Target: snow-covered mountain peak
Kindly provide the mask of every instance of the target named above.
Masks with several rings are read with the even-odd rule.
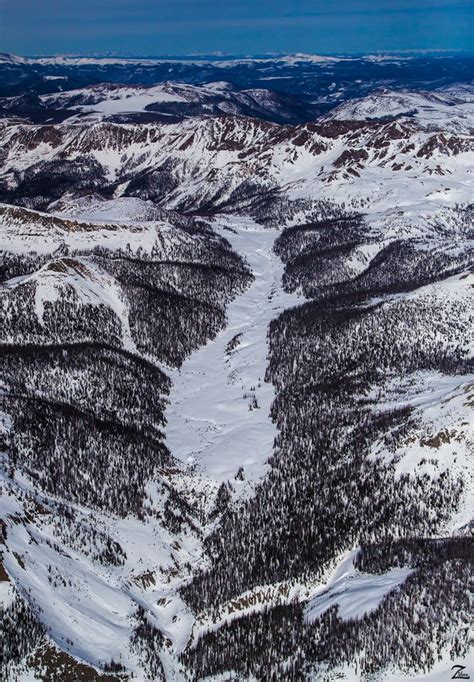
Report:
[[[472,123],[474,108],[474,95],[471,87],[467,86],[463,88],[451,87],[447,89],[430,92],[420,92],[381,90],[361,99],[344,103],[332,111],[326,116],[327,120],[381,120],[389,118],[398,118],[413,119],[423,126],[429,128],[455,132],[472,132]]]

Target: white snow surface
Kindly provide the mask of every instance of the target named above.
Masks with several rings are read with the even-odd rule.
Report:
[[[110,660],[122,660],[140,681],[148,679],[128,647],[137,605],[142,604],[160,629],[170,640],[170,655],[174,650],[181,651],[187,641],[194,619],[183,602],[175,595],[183,580],[183,574],[173,578],[176,562],[195,561],[200,551],[199,545],[192,536],[178,538],[165,531],[159,523],[145,523],[132,517],[121,519],[76,508],[78,514],[100,531],[105,531],[120,542],[127,555],[125,565],[117,567],[105,566],[93,561],[90,556],[66,544],[58,549],[58,536],[48,517],[35,524],[24,525],[17,519],[24,519],[22,505],[4,489],[1,498],[1,517],[7,522],[9,543],[2,562],[14,582],[28,592],[36,608],[41,610],[41,619],[54,642],[80,660],[97,667]],[[27,479],[19,478],[24,491],[32,490]],[[171,671],[168,680],[183,680],[182,676]],[[142,583],[143,577],[150,576],[150,583]],[[157,498],[151,485],[150,494]]]
[[[347,101],[326,115],[326,120],[366,120],[375,119],[387,116],[409,116],[418,120],[424,125],[439,129],[469,132],[472,128],[472,124],[474,112],[474,86],[464,85],[459,87],[453,86],[432,92],[422,92],[379,90],[362,98]]]
[[[12,603],[14,599],[15,589],[12,583],[9,581],[2,580],[0,583],[0,608],[6,608]]]
[[[161,111],[160,104],[181,103],[196,103],[202,105],[202,116],[217,106],[221,112],[239,114],[243,107],[250,106],[258,109],[263,107],[267,110],[289,115],[278,102],[278,97],[273,93],[263,88],[238,89],[227,81],[217,81],[202,85],[195,85],[169,81],[161,84],[150,86],[133,86],[104,83],[77,89],[42,95],[41,100],[46,106],[65,108],[77,113],[69,122],[82,121],[84,114],[88,114],[88,120],[107,120],[108,116],[156,110],[167,116],[172,112]]]
[[[309,622],[314,621],[332,606],[337,605],[338,609],[338,616],[344,620],[359,618],[376,610],[388,593],[403,584],[412,571],[406,568],[394,568],[383,574],[368,574],[357,571],[352,564],[346,564],[328,590],[309,601],[306,607],[306,617]]]
[[[229,241],[234,249],[248,261],[255,278],[249,288],[228,306],[226,328],[213,340],[191,355],[179,370],[172,374],[173,385],[166,414],[167,421],[166,436],[167,444],[173,454],[183,461],[195,466],[202,474],[220,482],[233,479],[239,468],[243,467],[246,481],[255,482],[264,474],[266,461],[272,453],[276,429],[269,416],[270,407],[274,397],[273,385],[264,381],[267,364],[267,330],[269,322],[284,309],[303,302],[297,295],[284,293],[281,283],[283,264],[273,251],[273,243],[280,231],[262,227],[249,219],[221,217],[214,222],[213,228]],[[237,336],[234,350],[227,350],[229,343]],[[241,481],[233,481],[233,485],[245,487]],[[254,398],[259,406],[255,409],[251,409]]]
[[[125,86],[111,86],[106,84],[47,95],[40,96],[46,104],[63,106],[65,104],[83,111],[95,111],[107,114],[144,111],[148,105],[155,103],[184,102],[195,99],[191,97],[184,97],[180,90],[191,93],[195,90],[192,86],[170,87],[167,83],[151,87]],[[79,104],[68,104],[75,99],[79,100]]]

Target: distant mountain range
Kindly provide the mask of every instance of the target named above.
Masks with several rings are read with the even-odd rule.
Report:
[[[231,56],[127,59],[115,57],[49,57],[27,58],[6,55],[0,56],[0,96],[12,96],[26,93],[40,95],[105,83],[132,85],[155,85],[169,81],[198,85],[221,81],[230,82],[238,90],[268,88],[281,94],[292,95],[309,95],[314,105],[328,109],[345,100],[366,95],[377,88],[430,90],[460,82],[472,81],[474,70],[474,56],[470,54],[442,53],[434,55],[423,53],[373,54],[361,56],[286,55],[236,58]],[[314,118],[314,110],[309,110],[307,120]]]

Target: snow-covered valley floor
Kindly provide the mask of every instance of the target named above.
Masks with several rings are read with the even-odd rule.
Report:
[[[173,383],[166,415],[167,420],[166,439],[171,452],[182,461],[195,466],[201,475],[218,482],[234,479],[239,468],[243,466],[245,479],[241,489],[246,487],[245,482],[255,482],[264,474],[266,460],[271,456],[276,429],[270,418],[270,409],[274,396],[273,386],[264,380],[267,363],[267,331],[269,323],[283,310],[302,302],[296,295],[285,293],[282,288],[283,264],[273,250],[273,244],[280,231],[263,227],[246,218],[234,219],[223,218],[215,221],[214,229],[229,241],[234,249],[247,260],[255,279],[247,290],[230,304],[227,311],[228,323],[218,336],[190,356],[179,370],[171,374]]]

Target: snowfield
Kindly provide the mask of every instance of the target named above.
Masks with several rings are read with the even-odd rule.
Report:
[[[272,453],[276,430],[269,415],[275,388],[264,380],[267,363],[267,332],[269,322],[283,310],[301,302],[301,297],[283,292],[281,280],[283,265],[271,248],[280,231],[263,227],[246,218],[215,218],[213,228],[230,242],[235,251],[245,258],[255,278],[246,292],[229,305],[227,312],[227,325],[224,331],[185,361],[184,365],[172,375],[173,385],[169,398],[169,407],[166,413],[167,422],[166,439],[172,454],[218,483],[231,481],[238,491],[246,489],[264,475],[266,462]],[[235,479],[236,473],[243,467],[243,480]]]

